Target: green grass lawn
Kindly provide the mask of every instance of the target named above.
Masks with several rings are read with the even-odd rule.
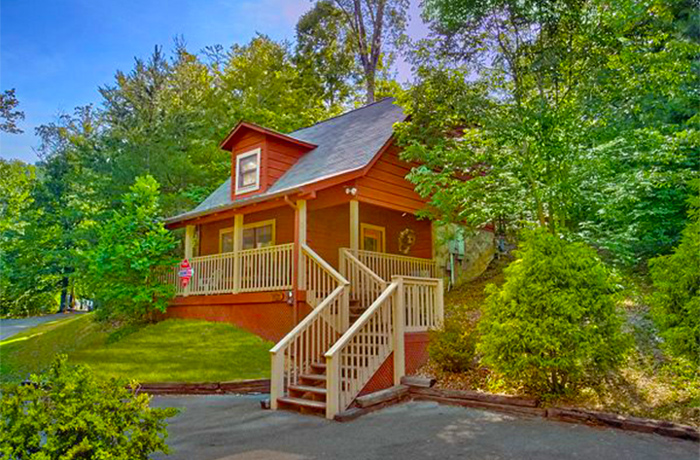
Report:
[[[274,345],[255,335],[228,324],[191,320],[169,320],[136,328],[127,326],[119,329],[115,327],[95,322],[91,313],[36,327],[0,342],[0,382],[10,382],[22,380],[30,373],[43,370],[48,366],[56,353],[67,353],[70,362],[89,365],[98,375],[109,377],[120,377],[141,382],[214,382],[269,377],[270,367],[269,349]]]

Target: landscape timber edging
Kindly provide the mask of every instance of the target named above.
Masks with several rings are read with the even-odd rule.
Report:
[[[197,394],[203,395],[210,394],[247,394],[270,393],[270,379],[252,379],[247,380],[223,382],[205,383],[143,383],[138,386],[136,390],[156,395],[170,394],[174,395]]]
[[[425,385],[412,385],[406,381],[402,381],[409,389],[409,395],[412,400],[428,400],[445,404],[484,409],[516,414],[538,416],[558,421],[608,427],[631,431],[646,433],[655,433],[663,436],[683,439],[700,442],[700,430],[694,427],[663,421],[576,408],[564,407],[540,407],[539,400],[512,396],[498,395],[467,390],[456,390],[426,387]]]

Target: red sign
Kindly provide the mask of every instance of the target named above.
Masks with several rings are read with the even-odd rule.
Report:
[[[182,286],[186,288],[193,274],[193,270],[190,265],[189,261],[186,259],[181,262],[180,266],[180,270],[178,274],[181,279]]]

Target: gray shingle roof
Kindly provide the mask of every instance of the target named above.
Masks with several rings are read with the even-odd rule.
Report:
[[[227,180],[192,211],[167,219],[173,221],[208,213],[215,210],[277,194],[333,176],[357,170],[367,166],[377,153],[391,137],[394,123],[404,120],[405,116],[401,108],[394,104],[394,98],[387,98],[293,132],[289,136],[318,146],[305,154],[264,193],[232,201],[231,196],[231,178]]]

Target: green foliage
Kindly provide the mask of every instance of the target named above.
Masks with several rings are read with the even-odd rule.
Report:
[[[17,125],[17,121],[25,119],[24,111],[16,110],[19,103],[15,94],[15,89],[11,89],[0,93],[0,132],[19,134],[23,132]]]
[[[657,257],[649,261],[650,274],[655,289],[650,300],[653,316],[667,349],[675,355],[684,357],[696,366],[700,366],[700,197],[697,192],[700,188],[700,180],[695,180],[694,185],[695,193],[691,201],[690,222],[683,232],[681,242],[671,255]]]
[[[465,372],[473,366],[475,355],[477,339],[477,332],[474,324],[465,324],[454,319],[447,319],[444,325],[441,329],[435,330],[430,332],[429,352],[431,360],[444,371],[451,372]]]
[[[620,330],[624,320],[616,308],[609,274],[593,250],[580,243],[570,243],[541,229],[527,232],[516,260],[505,270],[506,281],[501,290],[491,287],[479,327],[482,334],[478,349],[483,355],[483,362],[502,375],[509,382],[539,393],[559,394],[576,390],[580,384],[599,377],[622,362],[629,344],[629,337]]]
[[[86,366],[68,366],[65,355],[60,355],[44,375],[32,375],[29,384],[11,386],[3,390],[0,405],[0,451],[7,460],[32,459],[38,460],[61,459],[148,459],[151,453],[168,451],[165,439],[167,435],[165,419],[176,415],[177,409],[149,408],[150,397],[144,393],[138,393],[133,383],[128,390],[123,381],[112,380],[108,381],[95,378]]]
[[[685,200],[689,192],[686,183],[700,169],[700,127],[696,108],[700,102],[700,73],[696,69],[700,46],[696,29],[688,25],[699,16],[691,0],[646,0],[521,2],[517,1],[485,2],[432,0],[425,3],[424,16],[430,23],[434,36],[417,44],[412,57],[418,69],[418,83],[400,98],[410,117],[397,132],[407,158],[425,163],[410,175],[420,194],[431,198],[435,215],[446,222],[467,223],[477,227],[499,219],[517,227],[524,221],[575,235],[577,239],[603,249],[616,261],[631,263],[671,250],[685,224]]]
[[[131,188],[131,192],[125,195],[120,209],[113,211],[111,218],[100,227],[98,244],[89,254],[90,268],[86,276],[89,284],[93,287],[102,317],[117,318],[133,321],[145,320],[153,311],[164,312],[173,295],[172,286],[164,282],[160,275],[177,262],[172,253],[177,244],[172,233],[165,229],[160,219],[158,184],[152,176],[139,177]]]

